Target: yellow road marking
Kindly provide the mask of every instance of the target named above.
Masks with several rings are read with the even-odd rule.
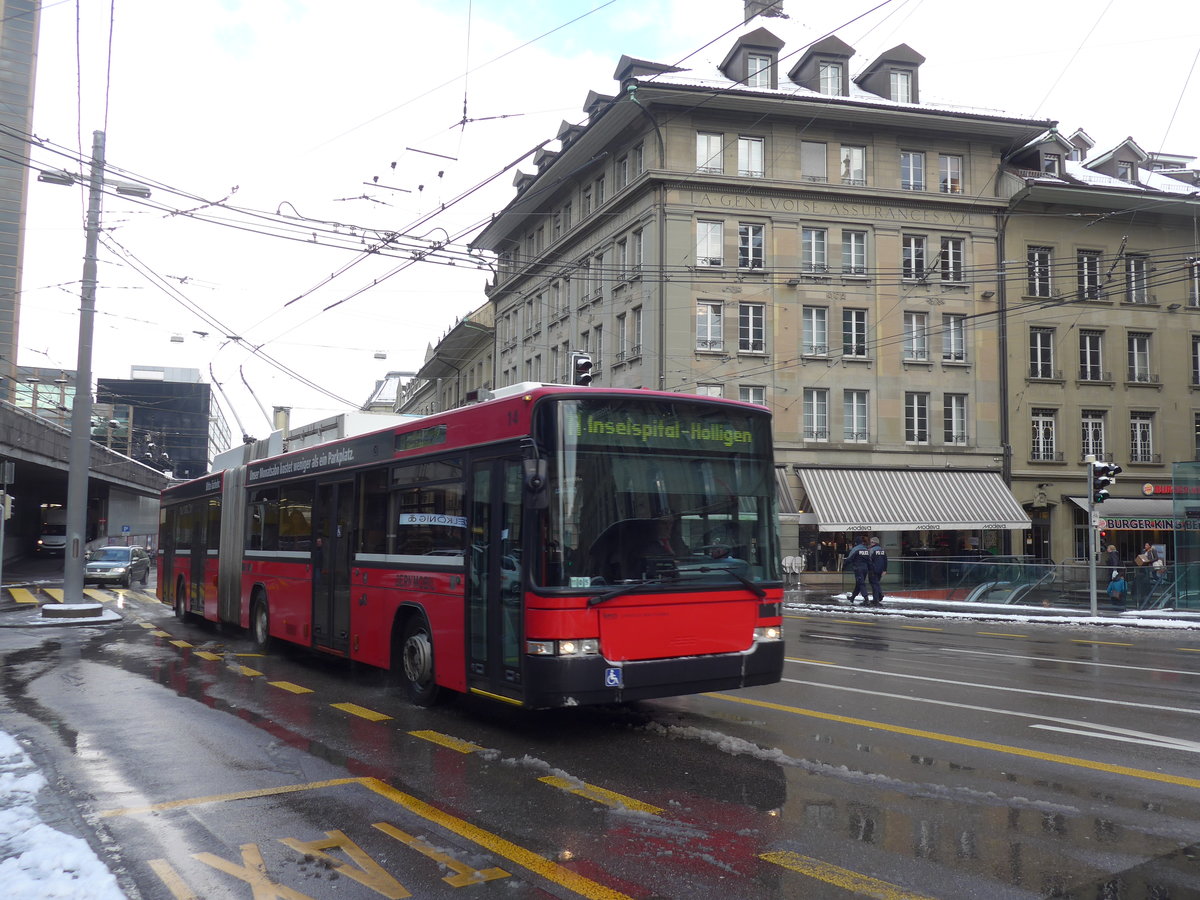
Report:
[[[55,601],[60,603],[64,602],[64,594],[63,589],[55,588],[43,588],[43,591]]]
[[[1048,753],[1007,745],[869,720],[801,708],[749,698],[717,693],[710,693],[705,696],[827,721],[836,722],[953,744],[1114,774],[1186,787],[1200,788],[1200,778],[1192,778],[1116,765],[1081,758]]]
[[[140,807],[134,807],[100,812],[101,817],[109,817],[145,814],[203,804],[257,798],[352,784],[360,785],[417,816],[435,824],[560,886],[590,900],[632,900],[628,896],[563,867],[535,853],[400,791],[375,778],[364,777],[341,779],[187,799]]]
[[[170,637],[170,633],[160,630],[154,630],[150,632],[150,634],[157,637]]]
[[[1029,636],[1024,634],[989,632],[980,631],[975,633],[979,635],[990,636],[1022,637]]]
[[[801,658],[785,657],[787,661],[792,662],[799,663],[814,664],[830,666],[837,666],[838,664],[826,661]]]
[[[901,628],[911,630],[918,630],[934,632],[940,632],[945,630],[939,627],[928,627],[920,626],[902,625]]]
[[[465,754],[476,752],[484,748],[469,741],[429,730],[409,731],[410,735],[417,737]]]
[[[1119,646],[1124,646],[1128,647],[1134,645],[1130,643],[1077,639],[1073,639],[1071,643],[1094,645]]]
[[[182,648],[189,648],[194,646],[188,642],[184,640],[174,640],[169,642],[175,646]]]
[[[196,651],[194,655],[207,660],[216,661],[223,658],[221,655],[207,651]]]
[[[624,808],[656,815],[662,813],[662,809],[606,789],[581,782],[577,782],[557,776],[546,776],[539,779],[543,783],[613,808]]]
[[[831,620],[833,623],[842,624],[867,625],[876,626],[881,624],[877,622],[868,620]]]
[[[846,891],[878,900],[929,900],[926,896],[910,892],[892,884],[790,851],[773,851],[762,854],[760,858],[804,875],[833,885]]]
[[[239,658],[265,658],[267,654],[254,652],[256,653],[242,652],[244,653],[238,653],[230,654]]]
[[[84,595],[93,599],[106,602],[112,599],[110,595],[98,589],[89,589],[85,588],[83,592]]]
[[[234,667],[239,673],[239,674],[250,677],[259,677],[263,675],[263,673],[259,671],[240,665]]]
[[[36,595],[27,589],[15,587],[9,589],[10,595],[15,602],[20,603],[37,604],[39,601]]]
[[[158,627],[152,623],[140,622],[139,625],[145,629],[150,630],[154,630]]]
[[[168,889],[175,900],[202,900],[191,889],[166,859],[154,859],[149,861],[149,865]]]
[[[368,709],[359,705],[347,702],[330,704],[335,708],[370,721],[382,721],[391,719],[391,716]]]
[[[306,688],[287,681],[270,681],[270,685],[290,692],[296,694],[313,693],[312,689]]]
[[[1200,653],[1200,648],[1175,648],[1178,650],[1184,652],[1195,652]]]
[[[442,880],[453,887],[460,887],[510,877],[510,873],[497,867],[478,870],[459,861],[449,854],[440,851],[424,839],[411,835],[386,822],[374,823],[373,827],[398,840],[429,858],[447,867],[457,874],[449,876],[444,876]]]

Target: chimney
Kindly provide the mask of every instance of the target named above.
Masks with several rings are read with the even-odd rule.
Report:
[[[783,11],[783,0],[744,0],[744,21],[748,22],[756,16],[780,18],[789,18]]]

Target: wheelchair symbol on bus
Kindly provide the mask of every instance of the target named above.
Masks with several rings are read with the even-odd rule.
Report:
[[[610,667],[605,669],[604,683],[606,687],[615,688],[619,688],[623,686],[622,671],[619,667]]]

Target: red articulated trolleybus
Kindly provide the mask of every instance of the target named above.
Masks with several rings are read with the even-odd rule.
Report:
[[[166,489],[162,496],[157,592],[179,615],[248,627],[259,646],[282,640],[397,672],[412,702],[428,706],[445,690],[477,694],[530,709],[617,702],[773,683],[781,678],[784,655],[781,624],[782,591],[769,411],[758,405],[670,393],[527,384],[497,391],[494,399],[377,431],[255,461]]]

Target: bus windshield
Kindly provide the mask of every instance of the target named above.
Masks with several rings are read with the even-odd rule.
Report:
[[[599,398],[560,400],[540,407],[534,430],[548,463],[546,508],[541,520],[543,559],[533,567],[533,581],[547,588],[579,588],[657,581],[676,583],[741,584],[779,580],[780,563],[776,535],[775,489],[769,415],[731,405],[684,398]]]

